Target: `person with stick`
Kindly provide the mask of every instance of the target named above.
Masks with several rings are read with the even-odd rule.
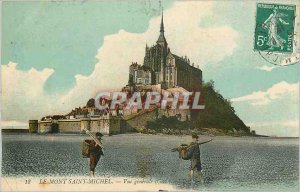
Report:
[[[203,142],[199,142],[199,136],[196,134],[192,134],[192,137],[193,141],[189,146],[187,150],[187,155],[189,159],[190,157],[191,164],[189,170],[189,175],[191,179],[195,176],[194,175],[199,178],[202,178],[202,167],[200,157],[200,150],[199,146],[201,145],[209,142],[213,140],[212,139]]]
[[[198,135],[193,133],[192,135],[193,143],[192,141],[189,145],[185,144],[182,144],[178,147],[172,149],[172,152],[179,152],[179,158],[185,160],[190,160],[191,162],[189,170],[189,176],[192,180],[194,177],[194,176],[198,177],[200,180],[202,177],[202,167],[200,157],[200,150],[199,146],[201,145],[209,142],[213,140],[211,139],[207,141],[199,142],[199,137]]]
[[[94,136],[92,136],[88,133],[93,139],[94,140],[85,140],[85,142],[89,144],[89,149],[90,167],[90,176],[93,177],[94,177],[95,168],[97,165],[100,159],[101,155],[104,155],[103,150],[102,142],[101,142],[103,134],[102,134],[99,132],[96,133],[96,137]]]

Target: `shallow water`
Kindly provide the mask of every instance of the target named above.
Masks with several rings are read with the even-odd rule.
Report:
[[[188,143],[191,141],[190,137],[181,136],[144,135],[138,134],[124,134],[126,135],[106,136],[104,138],[105,154],[96,168],[96,176],[127,177],[135,177],[160,180],[165,183],[171,184],[180,189],[193,189],[199,191],[250,191],[299,191],[299,172],[298,139],[260,138],[220,137],[215,137],[213,141],[207,144],[201,146],[201,158],[203,166],[204,177],[202,182],[192,182],[188,180],[187,173],[189,165],[189,161],[179,160],[177,152],[171,152],[171,149],[183,143]],[[83,135],[38,135],[2,133],[2,177],[19,176],[89,176],[89,160],[81,157],[81,142],[89,137]],[[204,137],[200,139],[208,139]]]

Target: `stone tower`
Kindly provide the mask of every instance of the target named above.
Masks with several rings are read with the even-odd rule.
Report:
[[[167,41],[164,34],[164,16],[162,11],[160,27],[160,33],[155,45],[149,46],[146,43],[145,51],[145,55],[143,65],[139,65],[138,69],[134,71],[139,71],[136,76],[140,79],[137,81],[133,81],[132,82],[130,78],[129,84],[149,85],[156,85],[160,84],[163,89],[178,87],[182,87],[187,90],[200,90],[202,83],[202,73],[201,69],[194,67],[194,66],[187,57],[181,57],[174,54],[169,49]],[[133,71],[134,64],[130,66],[130,74],[134,74]]]
[[[162,47],[166,49],[167,49],[167,45],[168,45],[164,35],[164,30],[163,15],[163,11],[162,14],[161,21],[160,30],[160,34],[158,39],[156,43]]]
[[[163,15],[163,11],[162,13],[160,29],[160,34],[157,41],[156,40],[156,45],[149,47],[146,45],[145,51],[144,64],[146,66],[150,68],[151,70],[152,76],[151,74],[152,80],[152,84],[164,84],[165,80],[166,56],[167,58],[168,50],[168,45],[166,39],[164,35],[164,28]]]
[[[161,22],[160,29],[160,34],[158,39],[156,43],[157,43],[157,45],[161,47],[161,64],[160,77],[160,81],[162,88],[165,88],[166,86],[166,75],[165,77],[166,71],[166,59],[168,52],[168,45],[166,39],[164,35],[164,31],[163,14],[163,10],[162,12]]]

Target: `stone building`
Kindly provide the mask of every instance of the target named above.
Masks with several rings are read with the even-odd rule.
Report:
[[[148,84],[155,85],[160,84],[163,89],[166,89],[176,87],[182,87],[190,91],[196,91],[200,89],[202,84],[202,72],[199,67],[195,68],[193,63],[192,65],[187,57],[180,57],[172,53],[169,47],[166,39],[164,35],[164,31],[163,14],[161,19],[160,34],[155,46],[149,47],[146,44],[143,66],[136,63],[132,63],[129,68],[129,79],[128,84],[129,86],[137,84],[150,85]]]
[[[148,67],[141,65],[140,65],[135,62],[136,63],[132,63],[129,68],[129,80],[128,84],[130,85],[137,84],[150,85],[152,84],[151,77],[151,69]]]

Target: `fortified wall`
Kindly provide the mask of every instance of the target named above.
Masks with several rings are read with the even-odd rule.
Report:
[[[179,113],[178,111],[174,110],[163,110],[156,107],[151,109],[138,112],[127,117],[113,116],[108,115],[97,118],[91,118],[69,119],[51,120],[43,121],[33,120],[29,120],[29,132],[34,133],[85,133],[85,128],[91,132],[100,132],[106,135],[111,135],[127,133],[136,132],[143,128],[146,128],[147,121],[153,121],[162,116],[174,116],[181,115],[176,118],[182,121],[189,120],[190,116],[189,110],[183,110]]]
[[[48,121],[44,121],[30,120],[29,123],[29,131],[33,133],[35,132],[40,133],[48,133],[52,132],[65,133],[84,133],[86,129],[92,132],[101,132],[102,134],[111,135],[129,132],[133,131],[135,130],[128,130],[124,128],[124,124],[126,123],[122,118],[118,117],[112,117],[106,116],[108,117],[93,118],[71,119],[52,120]]]

